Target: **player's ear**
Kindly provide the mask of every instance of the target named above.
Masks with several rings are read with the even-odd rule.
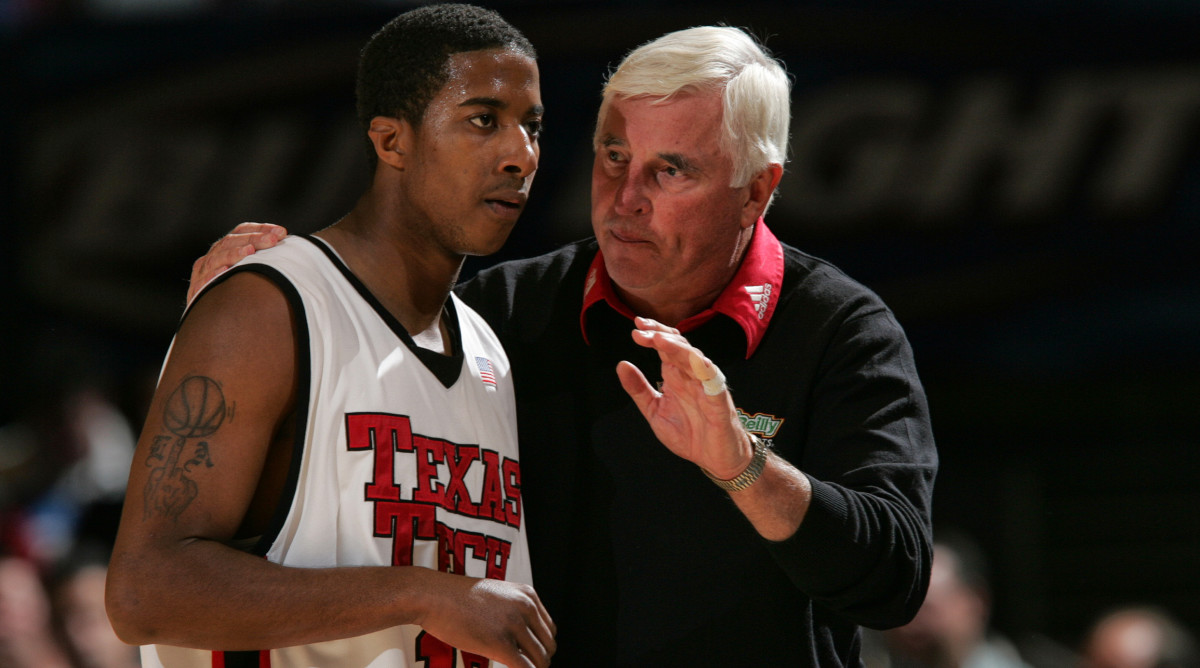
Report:
[[[410,151],[414,133],[411,124],[405,120],[382,116],[377,116],[371,120],[368,131],[369,138],[373,145],[379,161],[400,170],[404,170],[406,158]]]

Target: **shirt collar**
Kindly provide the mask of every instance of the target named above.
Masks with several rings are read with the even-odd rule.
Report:
[[[710,307],[683,320],[677,327],[683,333],[691,331],[720,313],[732,319],[744,330],[747,339],[746,358],[751,357],[765,333],[778,301],[784,270],[782,245],[760,217],[749,248],[733,278]],[[585,281],[580,323],[585,342],[587,341],[586,316],[591,307],[602,301],[619,313],[632,320],[635,314],[618,296],[608,275],[601,251],[597,251],[589,269]]]

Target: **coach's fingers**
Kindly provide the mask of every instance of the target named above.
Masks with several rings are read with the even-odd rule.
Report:
[[[671,328],[663,328],[652,321],[648,321],[647,325],[634,330],[633,337],[636,343],[645,347],[653,348],[659,355],[666,376],[668,368],[675,368],[688,380],[699,381],[706,396],[717,397],[727,390],[724,375],[719,367],[688,342],[686,338]]]
[[[257,251],[272,247],[288,235],[285,227],[268,223],[244,222],[234,228],[224,239],[242,237],[244,241],[249,242]]]
[[[252,253],[256,250],[263,250],[274,246],[287,236],[287,230],[282,226],[266,223],[243,222],[212,244],[203,259],[207,265],[219,268],[226,268],[233,265],[243,257]]]
[[[634,329],[632,335],[636,344],[655,350],[663,363],[679,366],[685,369],[693,369],[690,357],[700,352],[686,338],[675,330],[669,328],[664,330],[656,327]]]
[[[622,361],[618,363],[616,371],[620,382],[623,388],[631,398],[640,411],[645,417],[649,418],[651,404],[660,394],[653,388],[639,369],[628,361]]]
[[[249,234],[256,233],[271,234],[280,239],[287,235],[286,227],[271,223],[262,223],[250,221],[241,222],[231,230],[229,234]]]
[[[213,245],[208,252],[193,263],[186,300],[189,304],[202,289],[206,285],[219,275],[245,257],[255,252],[254,246],[244,242],[232,243],[227,236]]]
[[[715,364],[700,353],[698,349],[693,348],[690,353],[689,360],[692,373],[695,378],[700,381],[707,396],[717,396],[726,390],[725,376]]]
[[[205,255],[198,259],[198,264],[201,271],[217,272],[235,264],[245,257],[254,253],[257,249],[256,245],[245,235],[228,235],[212,245]],[[210,278],[202,273],[199,278]],[[194,264],[194,269],[198,266]]]
[[[189,304],[208,283],[245,257],[257,251],[275,246],[288,235],[285,227],[277,225],[251,222],[242,222],[230,232],[212,244],[207,252],[193,263],[187,298]]]
[[[680,330],[666,325],[653,319],[638,316],[634,318],[635,327],[640,330],[645,331],[655,331],[669,334],[680,335]]]
[[[699,380],[703,382],[714,378],[718,375],[719,371],[713,363],[705,357],[698,351],[698,350],[694,349],[690,352],[689,359],[690,367],[694,376]]]

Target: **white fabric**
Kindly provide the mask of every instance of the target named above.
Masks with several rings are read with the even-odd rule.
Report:
[[[393,550],[402,566],[411,554],[412,565],[526,583],[532,583],[520,502],[515,407],[508,360],[493,332],[477,314],[451,295],[458,318],[464,359],[458,380],[447,389],[409,348],[321,250],[308,240],[289,237],[275,248],[257,253],[242,262],[268,265],[281,271],[300,293],[310,341],[311,379],[303,458],[294,497],[285,523],[266,555],[270,561],[296,567],[393,565]],[[397,666],[450,667],[445,651],[434,648],[418,626],[400,626],[357,638],[271,651],[272,667],[328,666],[342,668]],[[143,666],[211,666],[210,652],[143,647]],[[494,382],[487,382],[476,358],[490,362]],[[376,476],[378,463],[385,478],[389,457],[395,486]],[[413,539],[383,534],[399,534],[418,527]],[[174,654],[186,654],[202,662],[177,661]]]

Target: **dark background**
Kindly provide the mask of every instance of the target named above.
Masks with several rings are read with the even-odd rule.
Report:
[[[1028,1],[660,2],[530,2],[491,2],[538,47],[547,114],[542,163],[529,209],[501,255],[468,263],[467,275],[487,262],[537,253],[588,234],[590,132],[603,75],[631,48],[668,30],[719,22],[745,27],[764,38],[795,77],[791,159],[769,221],[782,240],[830,260],[883,295],[910,335],[929,397],[942,461],[935,497],[935,522],[966,531],[982,544],[992,562],[996,627],[1019,639],[1044,638],[1072,647],[1087,624],[1108,607],[1128,603],[1160,604],[1194,630],[1200,626],[1200,464],[1196,420],[1200,391],[1200,4],[1189,0]],[[0,426],[32,421],[70,386],[90,382],[108,392],[138,429],[148,393],[182,307],[191,261],[240,220],[276,221],[299,233],[322,228],[348,210],[364,185],[364,158],[353,114],[353,72],[357,50],[403,3],[139,1],[49,2],[0,2],[3,189],[0,193],[0,291],[5,303],[0,365]],[[6,477],[8,504],[37,494]]]

